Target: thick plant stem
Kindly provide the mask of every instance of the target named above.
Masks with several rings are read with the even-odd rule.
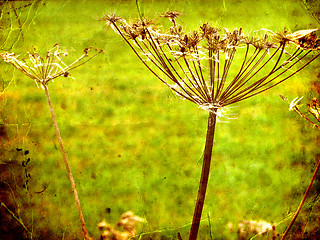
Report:
[[[286,237],[291,228],[295,221],[300,211],[301,210],[304,203],[310,190],[313,183],[317,175],[317,173],[320,167],[320,158],[318,155],[318,160],[319,160],[316,168],[314,172],[308,187],[305,193],[295,214],[290,223],[281,239],[282,240],[284,240]]]
[[[206,192],[208,181],[209,176],[210,168],[212,153],[214,137],[216,122],[216,114],[213,112],[209,112],[208,126],[207,129],[206,141],[203,160],[202,170],[199,187],[197,199],[191,228],[189,238],[189,240],[196,240],[197,238],[199,228],[201,219],[202,212],[204,204]]]
[[[69,165],[64,147],[58,126],[55,116],[50,98],[49,91],[47,85],[43,84],[44,89],[46,94],[47,101],[49,106],[51,115],[56,133],[59,143],[64,162],[68,173],[69,179],[70,180],[76,204],[80,219],[85,240],[87,240],[91,239],[89,236],[84,219],[82,212],[78,195],[76,188],[75,182]]]

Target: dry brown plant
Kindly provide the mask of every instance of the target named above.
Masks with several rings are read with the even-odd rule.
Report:
[[[199,108],[208,111],[209,115],[203,162],[198,194],[189,239],[193,240],[197,238],[206,192],[210,169],[216,122],[222,117],[227,116],[223,114],[226,107],[252,97],[278,85],[299,72],[320,55],[320,41],[315,34],[316,29],[301,30],[291,33],[287,31],[275,33],[267,29],[262,37],[244,35],[242,28],[231,31],[214,27],[207,23],[202,24],[199,29],[190,33],[186,33],[181,25],[176,22],[181,15],[178,11],[169,11],[160,16],[168,19],[173,24],[168,30],[164,30],[155,20],[144,18],[128,21],[113,14],[104,16],[100,20],[104,22],[120,35],[150,72],[180,97],[196,104]]]
[[[86,48],[81,56],[75,60],[75,61],[68,65],[63,61],[64,57],[68,56],[68,51],[62,51],[59,44],[55,44],[54,47],[46,52],[45,56],[41,56],[36,50],[27,53],[27,59],[16,54],[7,52],[3,53],[0,52],[0,57],[6,62],[12,65],[17,69],[28,77],[34,80],[36,84],[44,90],[49,107],[54,126],[55,131],[59,142],[60,148],[67,171],[73,192],[75,201],[77,208],[85,239],[88,240],[90,239],[83,215],[75,183],[69,164],[56,118],[54,112],[49,92],[48,83],[61,76],[71,78],[70,71],[84,64],[103,51],[96,51],[96,53],[89,57],[89,52],[92,48]]]
[[[101,239],[108,240],[126,240],[133,237],[137,234],[136,228],[139,223],[145,222],[145,219],[142,218],[135,215],[132,211],[128,211],[121,215],[121,217],[116,226],[113,226],[108,223],[104,220],[102,221],[98,224],[98,228],[103,232],[101,235]],[[121,231],[121,227],[123,230],[125,231]]]

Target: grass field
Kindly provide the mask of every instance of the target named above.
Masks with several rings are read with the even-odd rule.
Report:
[[[75,179],[86,222],[91,236],[99,238],[98,222],[105,219],[114,225],[122,213],[130,210],[147,221],[140,226],[138,233],[143,235],[142,239],[175,239],[179,231],[186,240],[190,228],[200,175],[208,113],[199,109],[194,104],[181,100],[145,69],[119,36],[97,19],[107,13],[115,13],[126,18],[138,17],[135,1],[81,1],[42,1],[28,14],[30,6],[21,9],[20,21],[26,20],[26,25],[22,26],[22,37],[14,43],[18,29],[13,30],[11,37],[3,48],[22,54],[36,46],[40,52],[44,52],[56,43],[70,50],[70,61],[81,54],[85,47],[103,48],[105,52],[71,73],[75,79],[59,78],[49,84],[53,105]],[[303,71],[280,86],[231,108],[236,119],[218,123],[211,171],[199,239],[236,239],[236,232],[230,232],[227,226],[229,222],[235,226],[243,219],[262,219],[277,224],[277,230],[282,233],[290,221],[288,215],[296,209],[312,175],[318,149],[316,142],[317,136],[309,126],[293,113],[288,111],[288,105],[278,97],[280,93],[291,99],[304,95],[303,104],[315,96],[310,83],[317,80],[319,60]],[[0,176],[14,185],[13,178],[25,182],[24,167],[20,164],[26,157],[17,152],[16,147],[29,151],[30,162],[26,168],[31,175],[28,192],[19,183],[9,195],[14,197],[16,212],[32,232],[34,239],[80,239],[82,233],[71,190],[43,91],[34,82],[0,60],[0,112],[1,135],[0,142],[0,166],[9,170]],[[263,28],[281,32],[285,27],[291,31],[319,27],[317,23],[299,1],[230,1],[189,1],[165,0],[161,1],[140,1],[140,7],[146,16],[155,17],[161,13],[171,9],[182,11],[181,21],[188,31],[198,28],[200,24],[207,21],[215,25],[232,29],[240,27],[248,34],[260,34],[253,31]],[[1,20],[8,23],[10,16],[15,27],[19,27],[15,16],[7,14]],[[17,8],[29,1],[15,2]]]

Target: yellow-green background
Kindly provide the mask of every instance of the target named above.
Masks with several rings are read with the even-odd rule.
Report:
[[[123,212],[130,210],[148,221],[139,227],[138,233],[146,233],[142,239],[175,239],[179,231],[186,240],[191,222],[201,169],[201,159],[204,146],[208,113],[197,108],[194,104],[181,100],[167,88],[148,71],[119,36],[97,19],[105,14],[114,13],[127,19],[138,17],[136,1],[74,1],[14,1],[15,8],[30,3],[34,4],[18,9],[20,25],[9,4],[2,9],[2,22],[1,48],[22,55],[36,46],[39,52],[44,53],[56,43],[70,50],[67,62],[81,55],[84,48],[91,46],[104,49],[104,53],[71,73],[75,79],[60,78],[49,84],[54,109],[78,190],[86,222],[91,236],[99,238],[97,223],[104,219],[114,225]],[[318,149],[315,131],[294,113],[288,111],[288,105],[278,97],[280,93],[291,99],[300,96],[305,96],[302,103],[306,104],[317,92],[312,92],[310,82],[317,81],[319,61],[312,65],[280,86],[231,108],[237,119],[218,123],[216,132],[212,167],[200,231],[199,239],[236,239],[236,232],[231,233],[227,227],[230,222],[235,226],[243,219],[261,219],[277,224],[277,230],[281,233],[289,223],[288,214],[295,210],[311,178]],[[17,152],[16,148],[28,149],[31,160],[27,168],[32,177],[29,183],[29,194],[20,184],[14,192],[20,209],[19,216],[32,231],[34,239],[80,239],[82,233],[70,185],[61,155],[43,90],[11,66],[0,61],[0,125],[6,135],[1,140],[0,167],[7,167],[10,161],[20,165],[0,179],[22,176],[24,181],[23,156]],[[179,23],[191,32],[205,22],[230,29],[242,27],[245,33],[252,34],[259,29],[269,29],[275,32],[287,29],[293,32],[302,29],[316,28],[320,25],[305,8],[301,1],[245,1],[187,1],[139,1],[143,15],[153,18],[168,10],[178,10],[183,12]],[[306,211],[304,220],[311,216],[312,212]],[[10,38],[4,42],[10,28]],[[33,194],[45,188],[42,194]],[[21,25],[22,33],[17,40]],[[318,223],[311,222],[310,227]]]

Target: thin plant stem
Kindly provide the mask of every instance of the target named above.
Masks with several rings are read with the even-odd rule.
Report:
[[[202,212],[204,204],[206,192],[209,176],[210,168],[212,153],[214,137],[215,130],[216,124],[216,113],[210,111],[209,114],[207,131],[205,148],[204,153],[202,169],[199,187],[197,199],[191,228],[189,238],[189,240],[193,240],[197,239],[198,232],[200,224]]]
[[[308,194],[315,179],[318,171],[320,167],[320,157],[316,168],[314,172],[308,187],[305,193],[295,214],[290,223],[281,239],[282,240],[284,240],[286,237],[291,228],[295,221],[306,199]]]
[[[47,101],[49,106],[51,115],[56,133],[59,143],[64,162],[67,170],[69,179],[72,187],[77,208],[79,214],[80,220],[82,226],[82,230],[84,234],[84,238],[88,240],[90,239],[83,215],[81,208],[79,199],[74,179],[69,165],[64,147],[56,119],[51,101],[48,88],[46,84],[43,84],[44,89],[46,94]]]
[[[24,224],[20,218],[21,217],[17,217],[5,204],[6,203],[1,202],[0,207],[4,207],[11,215],[14,219],[16,219],[25,230],[29,233],[31,233],[31,232]]]

